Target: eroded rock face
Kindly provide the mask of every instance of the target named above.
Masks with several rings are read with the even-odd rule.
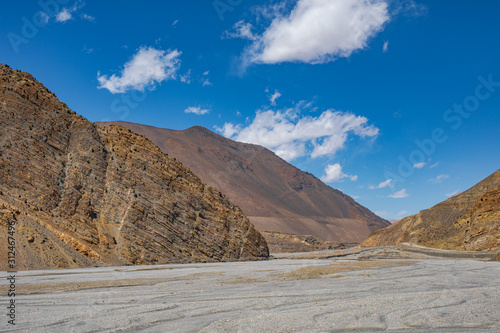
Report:
[[[267,243],[242,212],[217,190],[202,183],[200,179],[179,162],[163,153],[151,141],[120,126],[101,127],[93,124],[73,112],[53,94],[30,75],[0,64],[0,232],[5,235],[9,221],[16,221],[17,227],[18,269],[82,267],[105,264],[137,264],[195,262],[266,258],[268,254]],[[0,248],[1,264],[5,266],[7,257]]]
[[[473,187],[429,209],[403,219],[386,228],[376,231],[369,236],[361,245],[367,247],[393,245],[404,242],[408,242],[428,247],[451,250],[494,250],[498,248],[498,243],[500,211],[498,188],[500,184],[500,169]]]
[[[231,201],[239,206],[259,231],[275,231],[298,235],[311,235],[322,241],[329,241],[347,243],[358,243],[365,239],[371,232],[386,227],[389,223],[358,203],[352,198],[328,186],[311,174],[300,170],[291,165],[266,148],[256,145],[236,142],[216,134],[205,128],[197,126],[182,131],[178,131],[125,122],[116,122],[121,125],[152,140],[164,152],[178,159],[196,173],[205,182],[225,193]],[[112,123],[102,123],[108,125]]]
[[[500,187],[487,192],[475,203],[472,210],[470,226],[466,234],[466,249],[474,251],[493,251],[500,250]]]

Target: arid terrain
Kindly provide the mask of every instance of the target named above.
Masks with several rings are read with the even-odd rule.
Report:
[[[388,247],[371,249],[355,249],[297,254],[275,255],[276,259],[268,261],[98,268],[20,272],[18,278],[18,317],[16,327],[7,327],[2,332],[283,332],[343,332],[347,331],[368,332],[380,331],[397,332],[500,332],[500,291],[500,263],[486,258],[473,260],[462,256],[444,258]]]
[[[265,240],[239,208],[232,203],[219,191],[205,184],[191,171],[174,158],[168,156],[147,139],[119,126],[103,127],[95,125],[72,111],[31,75],[0,64],[0,227],[0,235],[6,239],[8,223],[15,223],[17,232],[17,269],[72,268],[111,265],[200,262],[268,258],[268,249]],[[0,267],[5,270],[7,261],[7,246],[0,248]]]
[[[148,138],[166,153],[176,158],[188,167],[206,183],[220,190],[233,202],[240,207],[259,231],[275,231],[299,235],[311,235],[320,240],[347,243],[358,243],[364,240],[371,232],[388,226],[389,222],[376,215],[340,191],[328,186],[311,174],[300,170],[288,163],[266,148],[256,145],[237,142],[223,137],[203,127],[196,126],[183,131],[178,131],[125,122],[113,122]],[[266,239],[272,243],[273,239]]]
[[[417,214],[405,218],[383,229],[374,232],[361,245],[366,247],[375,246],[395,245],[404,242],[409,242],[424,246],[442,249],[455,250],[494,251],[500,250],[500,169],[468,190],[454,196],[447,200]]]
[[[336,249],[342,249],[346,247],[346,245],[342,243],[330,241],[322,241],[311,235],[296,235],[279,232],[265,231],[260,232],[266,240],[270,252],[275,253],[283,252],[287,253],[294,252],[305,252]]]

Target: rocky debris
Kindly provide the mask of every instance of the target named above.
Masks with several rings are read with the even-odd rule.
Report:
[[[328,186],[309,173],[299,170],[282,159],[266,148],[251,144],[236,142],[216,134],[205,128],[197,126],[182,131],[178,131],[125,122],[114,122],[148,138],[160,147],[162,151],[176,158],[195,172],[206,183],[220,190],[233,202],[239,206],[259,231],[274,231],[298,235],[311,235],[319,240],[346,243],[358,243],[365,239],[371,232],[388,226],[389,222],[379,217],[341,192]],[[102,123],[107,126],[113,123]]]
[[[165,154],[149,140],[120,126],[101,127],[95,125],[73,112],[52,93],[30,75],[0,64],[0,194],[0,232],[6,235],[8,223],[14,221],[17,227],[18,269],[62,268],[107,265],[151,264],[261,259],[268,256],[267,244],[239,208],[231,203],[222,193],[204,183],[192,172],[175,159]],[[6,257],[0,249],[2,268],[6,263]]]
[[[471,250],[475,251],[490,250],[495,251],[499,246],[500,206],[499,201],[500,169],[487,178],[468,190],[453,197],[431,208],[414,215],[405,218],[385,228],[373,233],[360,245],[366,247],[387,246],[407,242],[427,247],[448,250]]]
[[[282,253],[303,252],[307,252],[325,250],[344,249],[347,247],[343,244],[338,242],[324,241],[319,240],[315,237],[310,235],[296,235],[278,232],[263,231],[262,233],[268,245],[270,253]]]

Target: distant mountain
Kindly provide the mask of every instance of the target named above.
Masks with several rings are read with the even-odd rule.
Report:
[[[266,258],[268,254],[267,244],[261,234],[257,232],[242,211],[217,190],[204,184],[193,172],[174,159],[167,156],[149,140],[119,126],[100,127],[93,124],[73,112],[52,93],[30,75],[0,64],[0,233],[3,245],[0,249],[1,270],[7,270],[7,237],[9,224],[15,224],[16,256],[16,269],[68,268],[93,266],[107,264],[117,265],[217,261]]]
[[[183,131],[178,131],[125,122],[113,122],[148,138],[169,155],[176,158],[200,176],[203,182],[218,189],[241,208],[258,230],[265,231],[276,231],[301,235],[311,235],[322,241],[334,241],[348,243],[359,243],[374,231],[389,225],[387,221],[377,216],[369,210],[355,202],[352,198],[326,185],[311,174],[300,170],[280,158],[271,151],[261,146],[236,142],[216,134],[203,127],[196,126]],[[112,123],[102,123],[107,126]]]
[[[405,218],[384,229],[376,231],[365,241],[361,245],[366,247],[392,245],[404,242],[409,242],[428,247],[455,250],[500,250],[500,169],[493,174],[470,189],[451,198],[431,208],[414,215]]]

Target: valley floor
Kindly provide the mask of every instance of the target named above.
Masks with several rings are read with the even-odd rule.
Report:
[[[34,271],[19,272],[17,277],[16,326],[8,325],[4,314],[0,324],[0,331],[5,332],[288,332],[298,331],[303,332],[383,331],[396,332],[500,332],[500,262],[465,259],[428,257],[424,254],[399,251],[393,248],[373,249],[355,249],[299,255],[276,255],[277,259],[267,261],[153,266],[114,267],[68,270]],[[6,293],[2,292],[0,304],[7,304]],[[6,281],[6,273],[2,272],[2,281]]]

